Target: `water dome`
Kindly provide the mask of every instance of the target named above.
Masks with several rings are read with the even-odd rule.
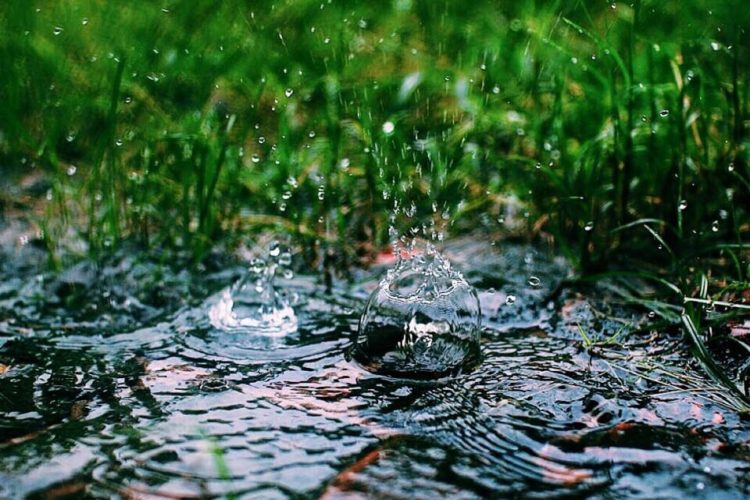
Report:
[[[285,297],[274,287],[274,279],[278,268],[288,266],[291,262],[291,252],[287,249],[283,249],[275,242],[268,248],[269,261],[259,258],[252,259],[246,273],[233,285],[222,292],[220,298],[209,311],[209,318],[213,326],[219,330],[237,333],[245,333],[273,337],[283,336],[297,330],[297,319],[293,309]]]
[[[430,244],[419,246],[412,244],[409,248],[401,251],[395,267],[387,273],[367,301],[349,356],[368,371],[399,378],[432,379],[453,375],[473,369],[480,361],[481,312],[477,294],[461,273],[452,268],[449,261]]]

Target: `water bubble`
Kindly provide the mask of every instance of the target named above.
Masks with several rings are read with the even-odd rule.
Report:
[[[681,200],[679,203],[678,208],[681,211],[685,211],[688,205],[688,204],[686,200]]]
[[[370,297],[363,314],[349,356],[367,370],[385,375],[406,378],[431,379],[454,375],[475,367],[480,361],[481,312],[477,293],[437,250],[429,244],[417,246],[413,243],[398,251],[399,258],[395,268],[390,270]]]
[[[515,295],[507,295],[505,300],[505,304],[508,305],[514,305],[517,299]]]
[[[81,19],[81,24],[85,26],[89,24],[89,19],[85,17]]]
[[[60,35],[64,30],[63,28],[59,26],[55,26],[53,29],[53,34],[56,36]]]
[[[287,88],[284,92],[285,96],[288,98],[292,96],[294,92],[294,90],[290,88]]]
[[[291,198],[292,197],[292,193],[289,191],[285,191],[282,195],[282,199],[285,200],[287,200]]]
[[[492,93],[495,94],[499,94],[500,92],[500,87],[498,86],[494,86],[492,89]]]
[[[252,162],[255,163],[259,163],[260,161],[260,156],[257,154],[253,154],[251,157]]]
[[[325,187],[321,185],[322,186],[319,186],[317,195],[318,199],[318,200],[323,201],[325,198]]]
[[[730,173],[734,171],[735,170],[735,166],[733,162],[731,162],[730,164],[729,162],[727,169]]]
[[[392,121],[386,121],[383,125],[382,128],[383,132],[387,135],[393,134],[395,127]]]
[[[316,132],[314,130],[310,130],[308,134],[308,137],[312,139],[313,138],[316,136]]]
[[[539,288],[541,284],[541,281],[539,277],[535,276],[530,276],[528,280],[528,284],[533,288]]]
[[[711,227],[712,232],[716,232],[715,233],[719,231],[719,222],[718,220],[714,220],[711,226]]]
[[[70,165],[67,169],[66,173],[67,173],[68,176],[74,176],[77,171],[77,167],[74,165]]]
[[[264,144],[266,142],[266,138],[264,136],[260,136],[257,141],[258,141],[259,144]]]
[[[659,116],[664,117],[665,117],[669,116],[670,112],[668,109],[664,109],[659,112]]]
[[[594,226],[594,225],[593,221],[590,221],[586,223],[584,227],[584,231],[589,232],[593,230]]]

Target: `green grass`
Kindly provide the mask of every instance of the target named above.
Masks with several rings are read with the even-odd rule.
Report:
[[[117,247],[123,239],[140,240],[145,247],[189,250],[198,263],[217,243],[229,245],[266,228],[293,235],[310,263],[335,254],[339,269],[387,244],[390,214],[401,231],[421,224],[454,234],[478,227],[490,235],[509,231],[501,221],[512,194],[520,200],[524,234],[546,235],[586,273],[639,266],[644,261],[689,282],[688,269],[720,254],[732,256],[732,279],[746,280],[747,200],[750,194],[746,124],[749,15],[741,2],[597,2],[457,2],[402,0],[385,3],[326,1],[239,2],[106,2],[94,0],[5,2],[0,9],[0,168],[16,177],[40,170],[51,180],[51,199],[38,218],[52,262],[60,266],[60,243],[71,230],[83,238],[94,257]]]

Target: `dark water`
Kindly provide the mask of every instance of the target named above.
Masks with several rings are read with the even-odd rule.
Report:
[[[473,372],[442,383],[406,383],[375,376],[344,360],[366,296],[376,286],[381,268],[361,273],[353,286],[339,286],[331,296],[312,278],[296,278],[284,286],[298,295],[299,332],[287,338],[263,340],[212,333],[205,312],[213,295],[239,277],[239,267],[224,268],[219,262],[199,273],[176,272],[151,260],[123,258],[101,268],[83,264],[59,278],[38,275],[22,256],[31,249],[13,250],[2,264],[0,292],[0,444],[0,497],[23,497],[31,494],[139,498],[237,495],[269,498],[366,496],[427,498],[516,496],[551,497],[586,494],[601,497],[742,497],[750,494],[750,426],[723,404],[722,391],[693,364],[679,332],[650,331],[648,313],[617,305],[600,289],[583,296],[568,290],[551,302],[544,299],[568,272],[565,263],[529,246],[493,249],[483,242],[462,241],[448,246],[455,264],[479,290],[483,311],[483,363]],[[623,319],[641,332],[619,337],[622,345],[583,350],[578,325],[596,340],[619,331]]]

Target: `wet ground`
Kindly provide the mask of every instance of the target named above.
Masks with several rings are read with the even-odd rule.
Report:
[[[287,338],[247,343],[211,330],[206,313],[209,300],[243,271],[218,259],[199,273],[176,271],[157,258],[118,257],[100,266],[83,263],[58,276],[38,272],[42,253],[31,245],[6,247],[0,266],[0,497],[48,496],[149,498],[168,497],[258,496],[263,498],[356,497],[464,498],[505,496],[550,497],[587,494],[599,497],[744,497],[750,494],[750,425],[725,405],[724,390],[706,378],[691,356],[679,330],[661,329],[647,311],[620,306],[603,290],[565,290],[550,300],[550,293],[570,271],[564,262],[538,247],[492,246],[481,240],[462,240],[447,245],[451,260],[479,290],[483,313],[482,363],[475,371],[444,382],[414,383],[386,379],[364,371],[344,359],[364,303],[385,268],[357,272],[354,284],[339,284],[330,295],[314,277],[300,276],[281,284],[295,296],[299,330]],[[581,330],[597,345],[584,349]]]

